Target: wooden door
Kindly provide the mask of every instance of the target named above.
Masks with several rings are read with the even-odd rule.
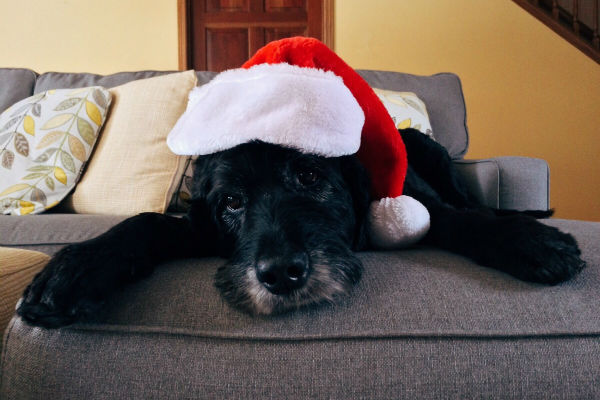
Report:
[[[334,0],[179,0],[180,44],[180,69],[210,70],[219,72],[227,69],[239,67],[260,48],[270,41],[293,36],[310,36],[320,39],[331,47],[333,27],[332,6]]]

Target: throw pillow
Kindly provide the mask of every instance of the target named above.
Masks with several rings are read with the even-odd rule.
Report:
[[[197,157],[197,156],[186,158],[186,163],[183,174],[178,181],[171,199],[171,202],[168,209],[173,212],[186,212],[189,210],[191,203],[191,198],[194,163]]]
[[[50,90],[20,101],[0,114],[0,207],[3,214],[22,215],[40,213],[58,204],[75,186],[82,170],[92,151],[99,131],[104,122],[111,99],[110,93],[104,88],[96,86],[87,88]]]
[[[172,153],[166,143],[166,137],[186,107],[188,94],[196,84],[196,76],[194,70],[133,81],[109,90],[113,97],[111,113],[84,175],[73,194],[65,200],[66,210],[71,212],[99,214],[130,215],[148,211],[157,212],[164,212],[183,172],[186,158]]]
[[[401,92],[372,88],[383,103],[388,112],[396,124],[397,129],[414,128],[429,136],[433,139],[434,138],[426,107],[422,100],[415,94],[411,92]]]

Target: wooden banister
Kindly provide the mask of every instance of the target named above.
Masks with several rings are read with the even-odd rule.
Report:
[[[568,41],[584,53],[600,64],[600,37],[599,32],[600,18],[599,14],[600,0],[513,0],[513,1],[549,27]]]
[[[599,32],[600,18],[599,11],[600,5],[600,1],[596,1],[594,5],[594,9],[593,13],[594,17],[594,22],[593,39],[592,41],[593,45],[596,49],[600,49],[600,39]]]
[[[580,33],[578,17],[578,0],[573,0],[572,3],[572,22],[573,30],[576,35],[579,35]]]

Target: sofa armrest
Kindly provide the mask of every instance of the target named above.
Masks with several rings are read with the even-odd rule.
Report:
[[[468,191],[484,205],[491,207],[502,209],[531,210],[547,210],[549,206],[549,168],[546,160],[524,157],[498,157],[489,159],[473,160],[454,160],[454,165],[465,183]]]

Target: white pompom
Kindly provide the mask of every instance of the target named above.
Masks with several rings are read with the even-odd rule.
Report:
[[[378,201],[373,201],[370,206],[369,215],[369,233],[371,242],[375,247],[388,249],[406,247],[415,243],[424,237],[428,231],[430,226],[430,215],[426,208],[419,202],[410,196],[403,195],[395,198],[384,198]]]

